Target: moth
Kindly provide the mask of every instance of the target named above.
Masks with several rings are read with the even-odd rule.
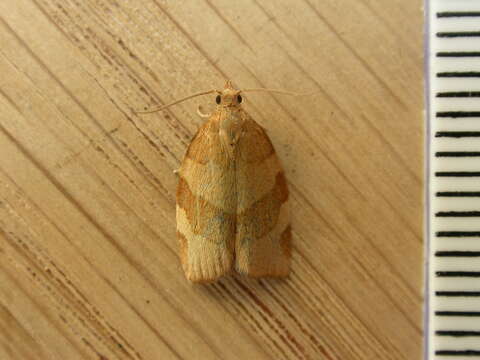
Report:
[[[161,110],[196,96],[215,93],[216,109],[210,114],[204,114],[199,106],[199,115],[208,119],[199,129],[190,144],[179,169],[175,171],[179,178],[176,195],[177,236],[180,244],[180,259],[187,279],[193,282],[213,282],[235,269],[238,273],[257,278],[264,277],[283,277],[288,275],[290,269],[291,249],[291,231],[288,202],[289,194],[284,172],[271,142],[264,129],[249,116],[242,107],[242,93],[249,91],[268,91],[295,94],[279,90],[263,89],[236,90],[228,80],[222,90],[212,90],[192,95],[157,109],[142,112],[147,113]]]

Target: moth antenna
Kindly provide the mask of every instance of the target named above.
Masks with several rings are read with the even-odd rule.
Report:
[[[304,93],[299,93],[288,91],[275,89],[263,88],[252,88],[248,89],[244,89],[240,91],[243,92],[270,92],[284,94],[294,96],[304,96],[309,95],[316,94],[316,92]]]
[[[177,104],[195,97],[199,96],[214,93],[218,91],[216,90],[210,90],[208,91],[200,92],[175,101],[166,105],[155,108],[149,110],[139,111],[135,111],[135,113],[141,114],[145,114],[152,113],[164,110],[169,107]]]

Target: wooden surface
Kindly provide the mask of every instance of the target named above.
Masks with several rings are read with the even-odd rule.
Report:
[[[380,359],[421,359],[422,342],[422,192],[423,168],[422,13],[420,1],[257,0],[249,1],[211,0],[188,1],[138,0],[1,0],[0,7],[0,359]],[[292,274],[288,280],[249,280],[236,276],[211,285],[192,286],[185,279],[178,260],[175,232],[175,190],[177,178],[173,174],[201,120],[194,112],[199,103],[211,108],[214,98],[205,95],[160,113],[138,116],[133,110],[168,102],[197,91],[222,87],[227,77],[240,87],[270,87],[298,91],[318,91],[319,95],[298,98],[262,93],[246,95],[245,108],[268,132],[284,165],[292,194],[294,247]]]

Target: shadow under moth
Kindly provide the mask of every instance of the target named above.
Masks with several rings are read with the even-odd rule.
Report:
[[[264,129],[243,110],[241,93],[249,91],[264,91],[295,94],[279,90],[263,89],[252,89],[236,90],[228,80],[223,90],[212,90],[192,95],[159,108],[142,112],[147,113],[158,111],[193,97],[216,92],[216,109],[210,114],[204,114],[199,107],[198,114],[208,119],[199,129],[188,148],[180,168],[175,171],[179,177],[176,198],[177,235],[180,245],[180,258],[187,279],[193,282],[212,282],[227,274],[234,268],[238,273],[253,277],[283,277],[289,274],[291,253],[291,231],[288,204],[289,195],[285,176],[272,144]]]

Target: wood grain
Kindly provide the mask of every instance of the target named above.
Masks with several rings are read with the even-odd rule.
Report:
[[[420,1],[349,1],[323,0],[235,1],[221,0],[183,1],[146,0],[4,0],[0,2],[0,328],[0,359],[406,359],[421,359],[422,338],[422,108],[422,17]],[[244,108],[268,131],[285,169],[291,192],[294,251],[291,277],[286,280],[250,280],[236,276],[212,285],[191,286],[185,279],[179,260],[175,228],[175,170],[201,120],[194,111],[199,103],[210,107],[214,100],[207,96],[180,104],[164,112],[138,116],[134,110],[171,101],[194,92],[222,86],[227,77],[238,86],[281,88],[293,91],[316,91],[319,95],[297,98],[274,94],[248,94]]]

